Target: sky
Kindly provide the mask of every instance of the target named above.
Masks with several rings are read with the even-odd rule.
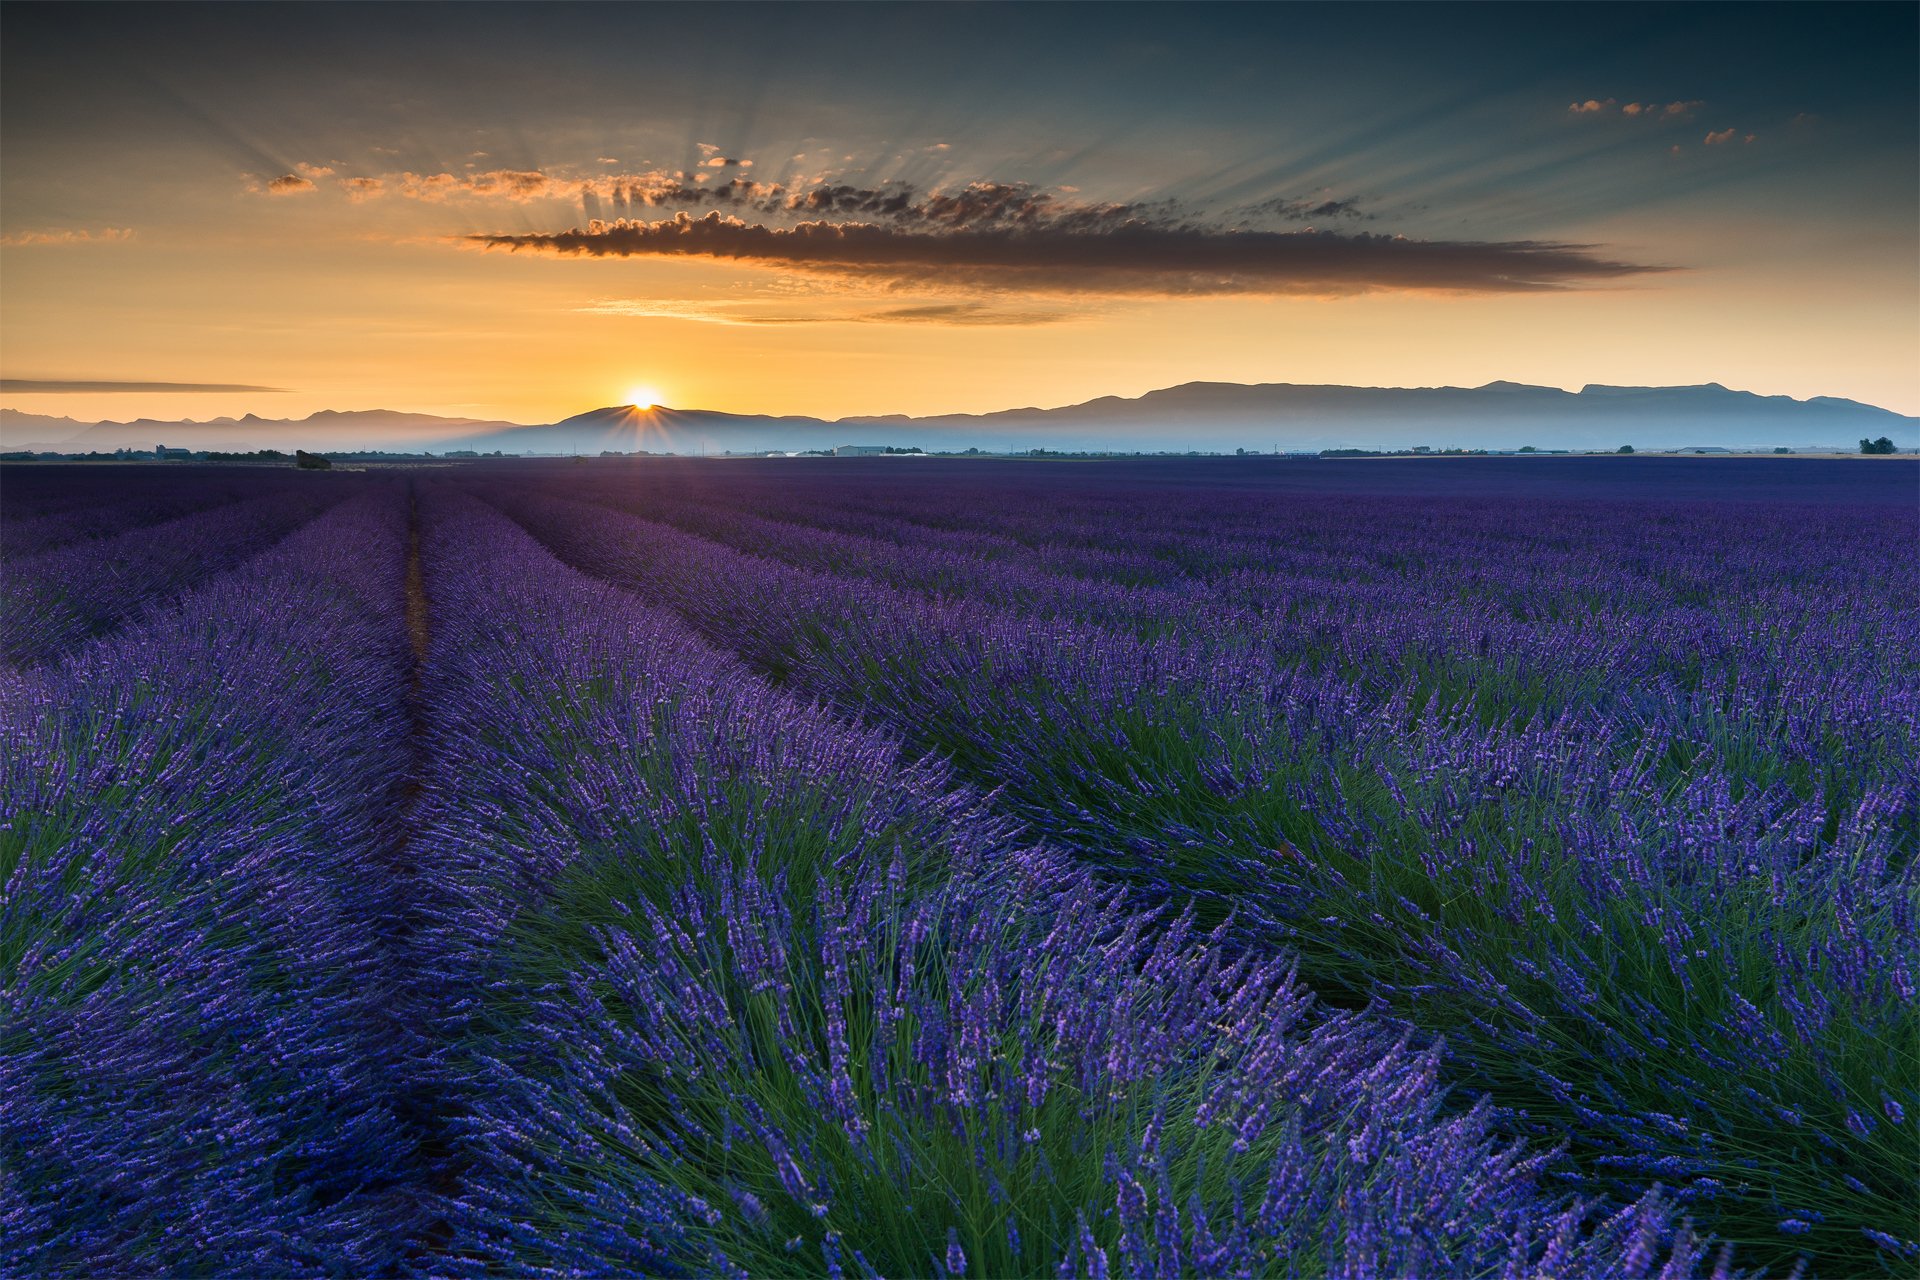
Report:
[[[91,420],[379,408],[534,423],[629,400],[748,413],[925,414],[1064,404],[1201,380],[1382,385],[1719,383],[1767,394],[1842,396],[1920,414],[1920,9],[1910,4],[633,5],[8,4],[0,16],[0,406]]]

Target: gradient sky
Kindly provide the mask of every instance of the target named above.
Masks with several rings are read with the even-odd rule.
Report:
[[[649,391],[667,404],[776,414],[932,413],[1052,405],[1200,380],[1473,385],[1502,378],[1556,385],[1719,382],[1768,394],[1844,396],[1920,414],[1920,38],[1915,5],[699,5],[7,5],[0,23],[0,404],[87,419],[387,408],[538,423]]]

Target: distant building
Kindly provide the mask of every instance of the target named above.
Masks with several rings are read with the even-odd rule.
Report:
[[[156,458],[161,460],[176,459],[189,459],[192,455],[192,451],[187,448],[169,447],[162,444],[156,444],[154,454]]]
[[[886,454],[887,450],[886,446],[872,445],[842,445],[834,449],[834,455],[844,457],[881,456]]]

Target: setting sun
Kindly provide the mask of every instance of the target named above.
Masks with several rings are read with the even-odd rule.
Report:
[[[643,411],[653,409],[658,402],[658,394],[653,388],[641,386],[629,389],[627,396],[627,402],[632,408]]]

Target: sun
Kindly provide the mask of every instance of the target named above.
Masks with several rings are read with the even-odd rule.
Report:
[[[629,389],[627,393],[627,403],[634,409],[644,411],[650,410],[656,406],[659,400],[658,394],[654,388],[645,386],[636,386]]]

